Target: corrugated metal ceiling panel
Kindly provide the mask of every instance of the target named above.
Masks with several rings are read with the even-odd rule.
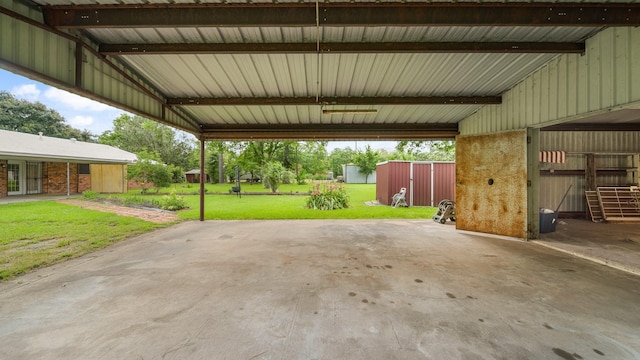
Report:
[[[321,56],[321,96],[459,96],[500,95],[526,75],[553,58],[551,54],[328,54]],[[127,63],[149,79],[168,97],[293,97],[316,96],[317,55],[312,54],[206,55],[133,55],[123,57]]]

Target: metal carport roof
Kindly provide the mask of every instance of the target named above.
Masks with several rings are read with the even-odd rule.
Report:
[[[155,118],[206,138],[235,138],[396,139],[453,138],[457,133],[457,123],[487,104],[500,103],[502,95],[528,75],[562,53],[582,53],[586,39],[607,26],[640,26],[640,5],[633,1],[614,3],[592,1],[520,2],[397,2],[219,1],[53,0],[23,0],[42,13],[43,26],[57,34],[75,39],[87,50],[98,55],[107,66],[125,69],[134,75],[128,78],[181,121]],[[11,10],[0,8],[5,15],[18,18]]]

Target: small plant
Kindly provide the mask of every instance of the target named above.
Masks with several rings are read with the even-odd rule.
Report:
[[[349,199],[345,188],[343,185],[331,182],[320,182],[313,185],[310,191],[310,195],[306,200],[306,206],[311,209],[328,210],[343,209],[349,207]]]
[[[148,200],[143,197],[139,196],[128,196],[123,199],[123,204],[126,206],[137,205],[141,205],[143,204]]]
[[[175,190],[172,190],[169,195],[165,195],[159,200],[153,200],[160,208],[164,210],[175,211],[183,209],[187,206],[183,197],[176,194]]]
[[[99,194],[97,192],[89,190],[85,191],[82,194],[83,199],[88,200],[93,200],[97,199]]]

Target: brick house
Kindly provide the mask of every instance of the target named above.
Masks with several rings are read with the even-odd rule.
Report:
[[[136,160],[136,155],[111,146],[83,142],[72,139],[64,139],[0,130],[0,197],[31,194],[69,194],[92,190],[97,192],[118,193],[127,191],[126,166]]]

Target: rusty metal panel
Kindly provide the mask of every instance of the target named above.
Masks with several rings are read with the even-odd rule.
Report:
[[[455,201],[456,165],[455,163],[434,163],[433,166],[434,169],[433,174],[433,195],[432,202],[425,205],[434,206],[438,206],[439,202],[446,199]]]
[[[411,200],[410,205],[415,206],[431,206],[432,180],[432,171],[434,164],[432,163],[421,163],[417,162],[412,164],[413,168],[413,185],[411,188],[412,191],[410,195]]]
[[[457,229],[521,238],[527,238],[527,150],[526,130],[519,130],[486,135],[459,136],[456,141],[456,167]]]

